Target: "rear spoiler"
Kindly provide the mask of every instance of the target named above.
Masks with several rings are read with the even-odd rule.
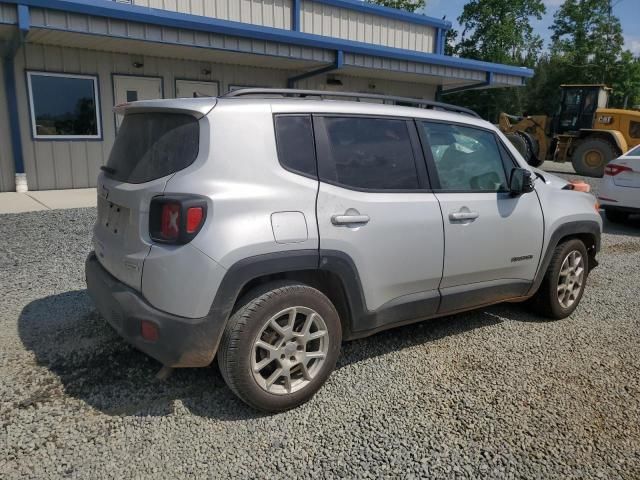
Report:
[[[114,106],[113,111],[117,114],[157,112],[161,112],[184,113],[192,115],[199,119],[207,115],[215,106],[217,102],[217,97],[200,97],[198,98],[162,99],[152,100],[146,100],[124,103]]]

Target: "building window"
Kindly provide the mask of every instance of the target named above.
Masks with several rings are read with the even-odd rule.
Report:
[[[631,138],[640,138],[640,122],[632,121],[630,122],[629,133]]]
[[[27,72],[32,130],[33,138],[38,139],[101,139],[100,111],[98,99],[97,76],[60,74],[44,72]]]

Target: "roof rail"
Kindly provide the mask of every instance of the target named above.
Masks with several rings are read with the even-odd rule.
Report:
[[[481,118],[477,113],[469,109],[445,103],[420,99],[406,97],[354,92],[328,91],[314,90],[292,89],[264,88],[242,88],[222,95],[222,98],[231,98],[245,96],[265,97],[275,95],[286,97],[296,97],[300,98],[309,97],[320,97],[320,99],[325,99],[329,97],[364,99],[374,99],[386,101],[400,102],[421,108],[442,110],[469,115],[477,118]]]

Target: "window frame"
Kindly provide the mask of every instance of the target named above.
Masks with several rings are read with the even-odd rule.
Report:
[[[97,74],[81,74],[61,72],[54,72],[34,70],[25,70],[26,77],[28,101],[31,129],[31,138],[35,141],[103,141],[103,128],[101,115],[99,78]],[[97,132],[96,135],[42,135],[37,133],[36,117],[34,107],[34,99],[32,83],[32,79],[33,75],[63,78],[87,79],[93,81],[93,90],[95,101],[96,128]]]
[[[629,120],[629,129],[628,133],[630,138],[635,139],[640,139],[640,121],[633,120]],[[635,126],[636,124],[637,126],[637,132],[633,130]],[[634,134],[639,133],[638,137]]]
[[[386,115],[364,114],[353,114],[324,112],[312,114],[312,119],[316,150],[317,173],[319,182],[331,185],[348,190],[366,193],[432,193],[431,186],[423,152],[413,117]],[[412,189],[389,189],[357,187],[343,184],[339,182],[322,178],[321,171],[321,162],[327,157],[330,150],[328,135],[323,118],[353,118],[404,121],[406,126],[413,155],[413,160],[419,187]]]
[[[511,171],[507,171],[507,161],[510,160],[512,169],[519,167],[516,160],[497,134],[493,130],[479,126],[466,124],[462,122],[446,121],[437,119],[419,118],[415,118],[416,129],[421,141],[423,153],[426,163],[433,191],[440,194],[445,193],[457,193],[494,194],[510,194],[508,187],[502,190],[488,191],[468,189],[444,189],[441,187],[440,178],[426,133],[419,123],[436,123],[448,125],[453,125],[478,130],[488,133],[494,138],[505,176],[507,185],[510,179]],[[504,158],[506,153],[508,160]]]
[[[310,113],[285,112],[281,113],[276,113],[272,115],[272,119],[274,135],[274,139],[276,148],[276,154],[279,165],[285,170],[291,173],[318,181],[319,179],[319,174],[318,155],[317,150],[315,128],[313,120],[313,115]],[[315,175],[313,175],[291,168],[283,163],[281,156],[279,140],[278,139],[278,131],[276,125],[276,119],[279,117],[284,117],[286,116],[306,117],[310,120],[313,145],[313,150],[315,162]]]

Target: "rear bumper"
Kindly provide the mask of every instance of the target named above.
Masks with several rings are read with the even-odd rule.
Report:
[[[211,364],[224,327],[224,322],[218,321],[211,315],[195,319],[181,317],[169,314],[155,308],[148,304],[139,293],[122,283],[105,270],[99,262],[93,251],[86,260],[85,270],[88,292],[98,310],[113,328],[127,341],[138,349],[169,367],[199,367]],[[158,340],[151,342],[141,336],[141,322],[144,320],[152,322],[157,326],[159,333]]]

